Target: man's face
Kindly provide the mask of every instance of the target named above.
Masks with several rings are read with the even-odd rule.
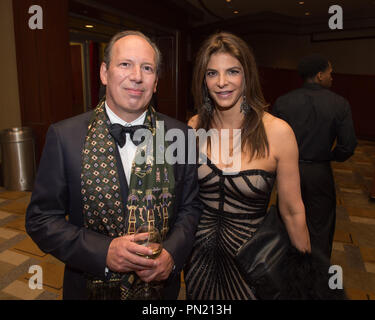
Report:
[[[318,79],[319,77],[319,82],[323,87],[330,88],[332,85],[332,80],[333,82],[332,75],[332,71],[333,71],[331,63],[329,63],[328,68],[324,71],[319,73]]]
[[[106,100],[108,105],[112,111],[125,121],[130,122],[136,119],[144,112],[148,105],[157,86],[157,81],[155,57],[155,51],[147,41],[141,37],[134,35],[129,35],[117,41],[113,46],[111,59],[108,69],[105,63],[102,63],[100,73],[102,83],[107,86],[106,91]]]

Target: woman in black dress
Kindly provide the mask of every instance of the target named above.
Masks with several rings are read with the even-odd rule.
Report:
[[[305,211],[300,192],[298,164],[298,149],[294,133],[287,123],[266,112],[267,107],[260,86],[257,68],[253,54],[245,42],[233,34],[227,33],[217,33],[206,40],[197,55],[193,78],[193,97],[199,113],[188,122],[194,129],[217,130],[216,138],[211,139],[206,149],[207,162],[199,166],[200,194],[204,207],[197,231],[193,251],[185,270],[185,280],[188,299],[252,299],[256,298],[235,264],[234,257],[239,247],[252,237],[264,218],[268,205],[274,182],[276,181],[281,215],[285,224],[292,244],[301,252],[310,252],[310,241],[305,219]],[[227,158],[223,157],[223,143],[225,138],[229,138],[229,150]],[[229,156],[236,164],[227,161]]]

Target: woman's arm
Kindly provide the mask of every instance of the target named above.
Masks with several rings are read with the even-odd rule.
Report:
[[[275,156],[277,163],[277,184],[279,207],[282,218],[285,224],[292,244],[299,250],[303,252],[311,252],[310,239],[308,229],[306,224],[305,209],[301,196],[298,157],[298,148],[294,134],[291,128],[285,121],[275,118],[273,122],[272,137],[272,143],[274,146]]]

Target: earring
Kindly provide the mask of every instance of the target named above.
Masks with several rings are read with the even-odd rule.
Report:
[[[203,93],[204,99],[203,109],[204,108],[208,114],[211,114],[213,111],[213,107],[214,109],[213,103],[207,91],[207,89],[204,85]]]
[[[207,113],[211,114],[213,110],[213,105],[211,100],[207,95],[204,100],[203,108],[205,109]]]
[[[246,100],[246,96],[244,94],[243,99],[243,100],[240,107],[240,111],[244,114],[246,114],[250,111],[251,107],[247,102]]]

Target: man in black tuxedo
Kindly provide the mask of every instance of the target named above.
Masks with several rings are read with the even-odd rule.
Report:
[[[332,65],[324,56],[313,54],[302,58],[298,66],[298,72],[305,82],[303,87],[290,92],[283,96],[278,98],[273,107],[273,114],[289,123],[295,133],[299,149],[299,164],[301,183],[301,193],[306,211],[306,218],[311,240],[312,253],[319,251],[328,259],[330,259],[335,228],[336,210],[336,199],[334,179],[330,163],[332,161],[344,161],[353,155],[357,142],[353,125],[350,105],[346,99],[329,90],[332,84]]]
[[[191,249],[201,210],[198,194],[197,169],[195,164],[180,163],[174,164],[158,164],[152,156],[139,164],[133,160],[149,147],[148,143],[138,146],[140,141],[133,140],[136,129],[145,129],[152,133],[148,142],[155,145],[155,132],[163,122],[165,132],[173,128],[184,131],[186,149],[188,145],[187,125],[156,112],[149,103],[157,87],[160,62],[160,52],[154,43],[140,32],[127,31],[115,35],[108,45],[100,72],[101,79],[106,88],[106,97],[95,110],[54,124],[49,128],[31,200],[26,215],[26,231],[43,251],[51,254],[65,263],[63,299],[125,299],[133,297],[135,285],[141,281],[155,281],[163,283],[162,295],[163,299],[177,299],[180,281],[179,274]],[[151,255],[151,250],[134,242],[135,229],[144,222],[159,228],[163,236],[163,251],[154,261],[139,255]],[[164,150],[169,146],[165,141],[155,147]]]

